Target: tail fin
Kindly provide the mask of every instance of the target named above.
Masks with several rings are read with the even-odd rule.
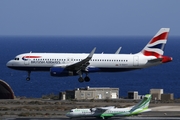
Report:
[[[156,34],[144,48],[144,49],[140,52],[146,56],[154,56],[158,58],[164,54],[164,48],[167,41],[167,39],[170,28],[161,28]]]
[[[144,112],[142,111],[148,109],[149,104],[151,99],[151,95],[149,94],[145,95],[145,97],[143,98],[144,99],[139,102],[139,103],[132,107],[133,108],[129,111],[132,112],[136,112],[134,114],[140,112],[138,111],[142,112]],[[136,111],[136,110],[137,110],[137,111]]]

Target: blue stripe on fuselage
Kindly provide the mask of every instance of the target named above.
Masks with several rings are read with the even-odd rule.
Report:
[[[135,70],[136,69],[140,69],[138,68],[95,68],[89,67],[88,70],[89,73],[94,72],[121,72]],[[50,71],[50,67],[12,67],[14,66],[10,67],[9,68],[17,70],[28,71]]]

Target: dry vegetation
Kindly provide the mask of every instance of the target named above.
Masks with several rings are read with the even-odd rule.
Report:
[[[65,116],[65,115],[70,109],[75,108],[89,108],[107,106],[115,106],[119,108],[128,107],[133,105],[137,103],[139,101],[137,100],[124,100],[126,99],[112,100],[107,99],[105,100],[78,100],[80,101],[74,100],[70,100],[64,101],[58,100],[58,97],[51,94],[52,95],[44,96],[40,99],[34,98],[36,99],[21,98],[17,98],[13,100],[0,100],[0,116],[10,116],[27,117],[31,116],[32,117],[52,117]],[[173,101],[156,101],[156,103],[153,101],[151,101],[151,105],[154,105],[159,103],[163,104],[164,103],[180,103],[180,99],[177,99]]]

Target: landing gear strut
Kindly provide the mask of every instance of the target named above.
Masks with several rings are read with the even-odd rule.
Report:
[[[90,79],[87,75],[87,71],[86,74],[85,78],[82,77],[82,72],[80,70],[78,73],[80,77],[78,79],[79,82],[81,83],[85,81],[85,82],[89,82],[90,80]]]
[[[30,79],[30,77],[31,71],[28,71],[28,77],[26,79],[28,82]]]

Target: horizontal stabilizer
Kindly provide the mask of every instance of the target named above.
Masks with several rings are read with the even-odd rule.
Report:
[[[162,60],[162,58],[160,58],[156,59],[148,60],[149,63],[154,63],[163,61]]]

